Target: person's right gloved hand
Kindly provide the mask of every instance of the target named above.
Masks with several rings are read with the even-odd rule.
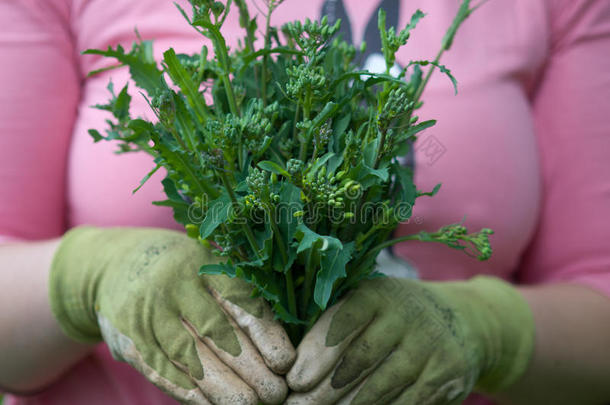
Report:
[[[49,290],[52,311],[66,334],[77,341],[93,343],[104,339],[116,359],[129,363],[153,383],[181,402],[192,404],[256,404],[260,401],[267,404],[280,404],[287,396],[287,387],[283,378],[277,375],[287,372],[295,358],[295,351],[284,329],[274,320],[271,310],[261,298],[251,298],[251,288],[242,281],[222,276],[197,276],[200,265],[220,261],[212,253],[184,234],[167,230],[144,228],[103,228],[83,227],[73,229],[64,236],[55,255],[50,273]]]

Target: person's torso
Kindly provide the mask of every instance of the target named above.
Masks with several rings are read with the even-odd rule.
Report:
[[[547,52],[547,15],[545,1],[517,0],[509,2],[492,0],[475,12],[458,33],[454,46],[442,59],[459,81],[459,94],[455,97],[450,81],[436,72],[424,96],[425,106],[418,112],[421,119],[438,119],[437,125],[423,133],[415,145],[415,179],[419,189],[429,191],[438,183],[444,184],[436,197],[418,199],[411,222],[402,226],[397,233],[434,230],[443,225],[463,221],[473,231],[487,226],[496,232],[492,239],[494,254],[489,262],[481,262],[441,245],[409,243],[398,246],[395,252],[413,262],[423,279],[463,278],[479,273],[487,273],[510,279],[534,230],[540,196],[540,174],[529,97]],[[104,129],[107,114],[89,107],[107,101],[107,82],[111,77],[117,89],[125,83],[127,75],[124,69],[84,80],[70,147],[67,174],[67,227],[81,224],[176,227],[169,209],[151,205],[151,201],[163,199],[160,181],[164,174],[158,172],[136,195],[131,192],[153,166],[152,158],[142,154],[115,155],[116,146],[109,143],[93,144],[88,128]],[[204,40],[187,25],[170,1],[127,1],[75,0],[73,14],[75,42],[78,52],[90,47],[103,48],[121,42],[128,45],[135,40],[134,27],[144,39],[154,38],[156,56],[172,45],[179,52],[194,53],[200,50]],[[100,346],[95,354],[73,370],[41,397],[20,403],[60,404],[70,397],[77,404],[167,404],[173,402],[126,365],[113,362],[104,346]],[[274,24],[307,17],[318,18],[323,10],[333,18],[343,18],[345,37],[358,45],[366,37],[369,51],[362,62],[369,67],[379,66],[379,55],[375,55],[378,1],[285,0],[275,13]],[[418,7],[428,14],[413,32],[410,41],[399,53],[398,61],[403,67],[412,59],[434,59],[460,2],[384,0],[383,5],[388,11],[388,21],[403,27]],[[79,60],[82,73],[107,65],[109,61],[82,55]],[[132,85],[133,115],[150,114],[144,101]],[[233,17],[227,26],[233,46],[243,32]],[[88,375],[86,389],[78,390],[84,375]],[[265,2],[256,0],[255,5],[262,10]]]

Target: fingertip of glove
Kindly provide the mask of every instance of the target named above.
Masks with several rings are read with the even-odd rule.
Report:
[[[291,368],[294,364],[296,360],[296,352],[291,344],[290,346],[286,347],[273,346],[270,351],[265,354],[264,357],[265,362],[270,369],[275,373],[281,375],[285,375]]]
[[[310,376],[307,375],[307,367],[301,364],[297,363],[290,370],[286,376],[286,381],[290,389],[296,392],[305,392],[311,390],[315,385],[315,381],[312,380]]]
[[[278,377],[277,381],[274,381],[264,385],[261,389],[257,390],[260,398],[265,404],[272,405],[278,405],[283,403],[286,398],[288,394],[288,386],[282,378]]]

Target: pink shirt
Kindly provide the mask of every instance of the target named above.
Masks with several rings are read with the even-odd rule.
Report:
[[[437,126],[427,131],[416,144],[416,181],[420,189],[429,190],[437,183],[444,183],[437,197],[418,200],[411,223],[403,226],[398,232],[429,230],[464,219],[469,229],[494,228],[492,260],[480,263],[443,246],[412,243],[399,246],[396,251],[414,263],[423,279],[461,279],[483,273],[522,283],[549,283],[563,281],[584,284],[610,297],[610,3],[606,0],[493,0],[474,13],[460,31],[453,48],[443,60],[459,80],[459,97],[454,97],[448,80],[436,73],[427,91],[420,117],[438,119]],[[0,0],[0,89],[0,239],[34,240],[60,236],[69,228],[80,224],[176,227],[168,210],[149,203],[162,198],[159,173],[134,196],[130,192],[153,165],[146,155],[114,156],[112,143],[93,144],[86,129],[104,129],[105,113],[88,107],[108,100],[106,86],[111,76],[117,89],[128,79],[125,69],[86,79],[87,72],[110,63],[97,57],[79,55],[82,50],[135,41],[134,26],[145,39],[154,38],[157,57],[171,45],[179,52],[198,52],[203,40],[185,22],[169,0]],[[125,364],[114,362],[103,344],[96,351],[41,394],[31,398],[9,398],[8,404],[162,405],[175,403]],[[417,6],[428,13],[398,58],[403,65],[411,59],[433,58],[460,2],[413,0],[400,5],[399,26],[403,26]],[[344,0],[354,42],[359,43],[378,5],[376,1]],[[274,23],[318,15],[324,0],[287,0],[276,12]],[[148,114],[144,101],[132,88],[134,114]],[[227,24],[242,36],[235,18]]]

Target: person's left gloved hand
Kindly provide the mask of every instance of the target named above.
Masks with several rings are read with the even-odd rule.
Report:
[[[295,391],[287,400],[288,405],[360,404],[435,405],[461,403],[475,387],[482,392],[490,393],[500,391],[515,382],[527,368],[534,346],[534,325],[530,308],[518,291],[505,282],[489,277],[477,277],[469,281],[457,282],[424,282],[404,279],[382,278],[366,281],[323,315],[297,348],[297,360],[287,376],[288,386]]]

